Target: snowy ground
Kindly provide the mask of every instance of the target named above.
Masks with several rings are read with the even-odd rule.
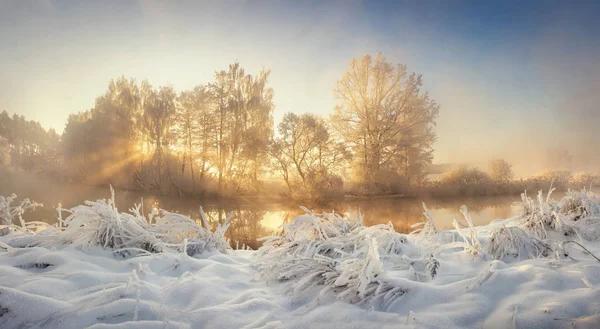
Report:
[[[180,219],[163,215],[148,226],[137,223],[154,235],[143,239],[158,239],[153,246],[135,249],[139,239],[130,235],[129,221],[138,220],[120,214],[108,204],[82,207],[58,226],[33,233],[40,228],[8,226],[0,235],[0,328],[390,328],[600,328],[600,262],[592,255],[600,255],[600,210],[596,196],[586,192],[577,192],[560,201],[525,199],[523,216],[471,229],[465,208],[464,226],[455,231],[437,232],[434,220],[427,218],[422,231],[407,235],[395,233],[387,225],[365,228],[360,217],[311,214],[297,217],[285,230],[283,236],[268,239],[259,251],[220,250],[219,232],[212,233],[200,227],[186,227],[195,234],[177,232],[177,237],[185,236],[178,251],[175,237],[169,236]],[[3,213],[0,205],[0,220],[12,209],[17,217],[21,210],[6,204]],[[106,245],[109,233],[114,235],[110,247]],[[107,220],[110,229],[96,223]],[[202,248],[190,247],[202,239]]]

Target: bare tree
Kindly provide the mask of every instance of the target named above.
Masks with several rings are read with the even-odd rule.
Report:
[[[212,131],[214,127],[213,122],[213,115],[210,102],[210,94],[205,86],[198,86],[192,90],[182,92],[178,98],[174,130],[175,134],[183,148],[182,165],[181,170],[185,179],[185,170],[187,165],[191,176],[192,184],[192,194],[195,194],[196,179],[195,174],[195,164],[196,160],[200,160],[200,180],[203,179],[209,164],[209,157],[211,153],[211,141]]]
[[[155,167],[157,171],[157,188],[161,188],[163,182],[162,178],[163,174],[163,160],[165,151],[168,147],[169,130],[171,126],[175,111],[175,101],[176,95],[172,87],[160,87],[160,89],[152,91],[146,100],[144,106],[143,121],[145,130],[147,135],[154,144],[154,149]]]
[[[339,102],[331,118],[334,127],[351,147],[358,165],[360,181],[373,182],[383,172],[392,172],[406,176],[416,176],[421,174],[425,165],[432,162],[432,145],[435,140],[434,125],[440,108],[425,92],[421,92],[421,76],[414,73],[409,73],[404,65],[391,65],[382,54],[377,54],[374,59],[369,54],[350,62],[348,70],[336,84],[334,92]]]
[[[344,166],[343,161],[348,158],[348,153],[342,143],[338,142],[330,135],[326,122],[321,118],[311,114],[298,115],[293,113],[287,113],[278,127],[280,136],[273,141],[270,152],[277,167],[292,194],[294,194],[292,177],[297,177],[303,190],[310,188],[329,179],[333,169]]]
[[[225,182],[240,182],[249,179],[252,183],[256,183],[260,166],[264,162],[269,140],[272,134],[273,120],[272,116],[273,106],[272,100],[273,94],[272,89],[267,87],[269,71],[261,71],[257,76],[247,75],[238,62],[230,65],[228,71],[217,71],[215,82],[209,85],[216,108],[216,117],[215,142],[217,146],[216,159],[216,166],[218,173],[219,191],[223,190]]]

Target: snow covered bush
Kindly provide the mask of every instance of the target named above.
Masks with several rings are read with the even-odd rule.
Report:
[[[305,209],[306,215],[296,217],[293,222],[285,226],[281,236],[267,237],[259,250],[256,265],[264,278],[285,282],[291,281],[293,291],[297,292],[313,287],[322,286],[322,292],[333,291],[338,298],[354,303],[363,302],[374,302],[379,300],[383,303],[388,303],[396,296],[403,294],[407,290],[383,280],[381,276],[385,267],[385,261],[393,259],[397,262],[409,263],[404,258],[419,255],[418,248],[408,241],[404,235],[395,232],[391,223],[365,227],[362,223],[363,215],[351,213],[343,217],[335,213],[326,213],[319,215]]]
[[[200,211],[204,227],[199,225],[187,216],[162,210],[154,212],[150,215],[154,217],[155,224],[150,230],[155,234],[160,237],[162,241],[176,247],[184,243],[185,245],[184,249],[189,256],[202,252],[206,249],[216,249],[224,253],[229,246],[229,240],[224,236],[230,224],[231,216],[231,212],[222,226],[218,224],[216,230],[212,232],[201,206]]]
[[[600,238],[600,208],[599,199],[597,195],[585,189],[578,191],[569,190],[566,196],[557,202],[551,198],[552,189],[550,189],[545,199],[541,190],[538,194],[537,201],[530,198],[524,193],[522,196],[522,206],[523,208],[518,225],[532,235],[539,239],[556,238],[561,237],[580,237],[584,239],[593,241]]]
[[[224,253],[229,246],[229,240],[224,236],[229,226],[231,213],[223,225],[218,225],[215,231],[211,230],[202,210],[204,227],[186,216],[162,210],[154,210],[149,214],[147,219],[141,214],[141,205],[136,205],[127,212],[119,212],[116,206],[114,191],[111,187],[111,198],[94,201],[86,201],[84,205],[77,206],[69,210],[58,208],[59,218],[56,226],[52,227],[45,223],[31,222],[25,223],[21,218],[23,229],[17,234],[11,234],[3,241],[9,246],[16,247],[41,246],[50,248],[68,244],[85,249],[93,246],[97,246],[111,250],[115,253],[124,256],[166,252],[172,253],[185,252],[190,256],[208,250],[217,250]],[[2,203],[2,218],[9,216],[19,216],[26,209],[34,208],[38,205],[25,200],[20,207],[8,208],[14,198],[0,199]],[[70,213],[65,219],[61,218],[63,212]],[[35,232],[33,228],[44,228],[39,232]]]
[[[530,258],[545,257],[550,255],[552,250],[551,245],[547,242],[537,238],[518,226],[502,226],[493,230],[484,251],[495,259],[508,261],[516,259],[520,260]]]
[[[80,205],[69,210],[70,214],[60,225],[65,227],[63,232],[57,236],[55,240],[48,243],[74,244],[82,247],[99,246],[126,255],[133,253],[150,253],[171,251],[171,246],[157,236],[151,229],[151,225],[138,213],[119,213],[115,203],[114,191],[111,189],[111,198],[107,200],[86,201],[84,205]]]
[[[560,214],[567,217],[570,220],[575,221],[589,216],[600,217],[600,208],[598,196],[592,192],[583,188],[582,190],[578,191],[569,190],[564,198],[562,198],[558,204]]]
[[[522,211],[519,226],[526,230],[534,236],[540,239],[547,239],[549,231],[553,231],[566,236],[572,236],[576,233],[572,226],[566,221],[566,217],[560,214],[560,206],[558,202],[551,198],[551,194],[555,190],[551,187],[545,198],[541,189],[537,196],[537,201],[528,197],[526,193],[521,194],[522,203],[521,201]]]

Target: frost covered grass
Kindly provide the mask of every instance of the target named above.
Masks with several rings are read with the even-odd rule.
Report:
[[[263,246],[258,251],[257,267],[267,280],[288,281],[293,282],[291,291],[297,292],[316,287],[322,287],[319,293],[321,295],[331,291],[340,299],[354,303],[381,301],[384,305],[405,292],[404,288],[387,281],[381,276],[383,269],[382,259],[400,263],[404,262],[404,256],[418,254],[418,248],[408,241],[406,236],[395,232],[391,224],[368,227],[363,226],[363,215],[352,213],[344,217],[334,213],[318,215],[306,209],[307,214],[295,218],[291,224],[285,225],[283,233],[279,236],[265,238]]]
[[[57,225],[31,224],[19,218],[32,202],[14,206],[15,197],[1,203],[0,213],[11,221],[3,223],[0,239],[0,328],[341,328],[600,328],[600,259],[599,208],[598,197],[590,191],[571,191],[561,200],[552,200],[550,192],[533,199],[524,194],[521,201],[522,212],[519,216],[476,227],[466,206],[461,207],[462,219],[454,221],[454,230],[440,231],[431,212],[424,206],[424,219],[411,234],[399,234],[390,224],[365,227],[361,213],[315,213],[309,210],[284,226],[279,236],[265,237],[258,251],[232,250],[225,238],[228,223],[211,230],[204,214],[196,221],[179,214],[156,209],[144,217],[141,203],[124,213],[117,210],[113,193],[108,200],[89,201],[70,210],[59,209]]]
[[[38,204],[32,204],[27,198],[19,207],[10,207],[11,203],[17,196],[0,199],[0,213],[6,214],[4,225],[0,225],[0,230],[6,233],[4,244],[10,247],[28,247],[37,246],[49,248],[59,248],[66,245],[72,245],[82,250],[95,246],[99,246],[122,256],[126,256],[166,252],[171,253],[183,252],[192,255],[214,249],[224,253],[229,246],[229,242],[225,236],[231,217],[230,215],[223,225],[219,224],[213,232],[201,208],[202,226],[195,221],[186,216],[162,210],[153,209],[146,217],[142,214],[142,204],[134,205],[129,212],[119,212],[116,206],[114,191],[111,187],[111,198],[94,201],[87,201],[82,205],[69,209],[58,208],[57,224],[53,226],[41,222],[27,223],[20,217],[25,209],[35,208]],[[12,224],[15,217],[20,218],[20,226]],[[63,213],[68,213],[67,217],[63,220]]]

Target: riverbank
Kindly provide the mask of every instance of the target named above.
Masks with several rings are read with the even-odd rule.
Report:
[[[209,232],[205,225],[176,214],[158,213],[148,221],[135,212],[117,214],[110,201],[79,207],[57,228],[32,223],[24,228],[14,227],[0,236],[0,327],[8,328],[416,328],[598,328],[600,317],[596,310],[600,307],[600,261],[593,256],[600,254],[600,208],[597,195],[587,192],[576,192],[556,201],[547,198],[525,200],[520,216],[476,227],[467,208],[461,209],[463,216],[454,230],[440,231],[431,212],[427,212],[420,229],[408,235],[398,233],[389,225],[364,226],[362,216],[307,213],[297,217],[286,226],[281,236],[269,238],[258,251],[236,250],[225,247],[222,240],[228,224]],[[95,233],[110,227],[119,228],[103,238]],[[185,226],[188,238],[184,241],[179,233]]]
[[[216,191],[194,194],[186,192],[170,194],[152,190],[143,190],[126,186],[113,186],[117,191],[157,198],[168,198],[193,199],[205,202],[239,203],[244,202],[310,204],[326,206],[333,203],[349,200],[408,199],[445,199],[491,197],[519,197],[524,190],[534,194],[541,190],[547,190],[552,186],[558,192],[565,192],[571,189],[577,190],[583,188],[592,189],[600,183],[600,176],[582,174],[565,171],[552,171],[528,178],[501,181],[464,179],[460,177],[449,181],[427,180],[416,186],[397,186],[394,190],[390,190],[374,188],[370,190],[362,188],[360,184],[345,182],[343,188],[332,193],[324,193],[289,195],[286,187],[279,181],[266,181],[261,188],[253,191],[224,192],[220,194]],[[4,182],[0,189],[0,193],[4,194],[23,189],[26,194],[34,198],[46,191],[65,189],[83,192],[86,197],[85,191],[104,189],[110,187],[110,181],[102,184],[88,184],[50,175],[39,174],[0,165],[0,179]]]

